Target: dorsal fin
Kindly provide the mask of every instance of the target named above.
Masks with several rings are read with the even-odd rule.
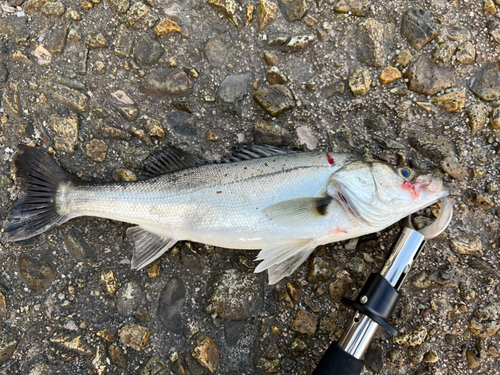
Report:
[[[143,179],[155,177],[169,173],[198,166],[206,163],[206,162],[185,151],[172,146],[166,146],[153,152],[149,158],[144,163],[143,168],[142,166],[143,172],[140,177]]]
[[[297,151],[290,150],[269,145],[262,145],[242,144],[236,148],[236,150],[229,155],[225,155],[220,161],[222,163],[234,162],[238,162],[246,160],[256,159],[268,157],[288,154],[292,153],[296,153]]]

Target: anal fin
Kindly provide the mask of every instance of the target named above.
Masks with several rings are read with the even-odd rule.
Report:
[[[178,241],[176,239],[165,237],[152,233],[138,226],[127,229],[126,233],[131,242],[134,244],[134,248],[131,263],[131,269],[141,269],[158,258],[162,255]]]
[[[270,245],[264,248],[260,251],[256,260],[262,260],[255,270],[255,273],[261,272],[267,269],[269,277],[269,284],[273,284],[290,275],[306,260],[316,247],[316,243],[311,239],[306,239],[304,240],[299,240]]]

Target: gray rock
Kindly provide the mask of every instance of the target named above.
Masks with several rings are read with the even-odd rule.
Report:
[[[441,91],[454,86],[456,84],[454,72],[454,67],[442,67],[438,65],[427,56],[428,55],[423,54],[419,58],[406,72],[404,77],[410,80],[408,86],[410,90],[428,95],[433,95]]]
[[[291,133],[286,129],[275,123],[270,123],[265,119],[261,119],[254,127],[253,131],[254,137],[254,143],[259,145],[262,144],[267,144],[277,146],[285,146],[291,143],[292,139]]]
[[[270,40],[267,46],[275,48],[283,52],[288,52],[290,53],[303,51],[311,44],[317,39],[314,35],[300,35],[298,36],[280,37]]]
[[[126,18],[128,23],[132,28],[137,29],[141,29],[146,30],[152,28],[158,19],[158,17],[154,11],[145,4],[141,2],[137,2],[128,10]]]
[[[132,31],[128,29],[125,25],[121,24],[118,28],[118,33],[116,41],[116,44],[114,52],[119,56],[126,57],[130,57],[132,54],[133,47],[135,43],[135,36]]]
[[[305,342],[301,339],[298,337],[294,337],[291,341],[289,349],[290,353],[294,356],[298,356],[305,352],[307,350],[307,346]]]
[[[401,351],[399,348],[390,348],[387,353],[387,357],[390,362],[397,367],[399,367],[403,365],[404,361]]]
[[[168,364],[162,361],[158,358],[154,356],[153,355],[143,367],[139,370],[138,375],[166,375],[171,374]]]
[[[64,237],[64,243],[69,253],[78,261],[87,263],[90,262],[97,262],[97,253],[94,248],[90,246],[81,233],[81,232],[73,228],[68,231]]]
[[[349,259],[345,265],[345,269],[351,274],[356,277],[360,277],[363,273],[365,269],[365,263],[363,259],[358,257],[353,257]]]
[[[284,112],[293,108],[295,104],[292,93],[287,87],[280,85],[273,85],[269,87],[259,90],[254,94],[254,98],[261,107],[268,112],[271,116],[276,117],[280,115]]]
[[[280,71],[276,66],[274,66],[267,72],[266,79],[271,85],[274,84],[283,84],[287,82],[287,79]]]
[[[0,337],[0,362],[4,362],[9,360],[16,349],[18,343],[16,339],[12,336],[7,334],[1,334]]]
[[[218,274],[212,279],[208,288],[205,311],[209,314],[215,313],[223,319],[234,320],[244,320],[258,315],[263,309],[263,286],[257,275],[250,273],[245,273],[234,269],[230,269]]]
[[[184,304],[186,295],[186,289],[182,279],[176,278],[172,278],[161,292],[158,304],[158,318],[164,327],[174,333],[179,334],[182,332],[182,322],[181,309]]]
[[[301,20],[307,13],[313,4],[313,0],[278,0],[278,5],[282,14],[288,22],[292,22]]]
[[[375,67],[383,67],[386,62],[388,38],[393,35],[394,28],[394,24],[382,24],[372,18],[368,18],[358,24],[357,33],[357,51],[359,60],[367,65]]]
[[[432,158],[443,159],[447,157],[454,157],[455,153],[453,144],[446,137],[422,131],[418,131],[411,134],[409,138],[409,142],[411,146],[424,155]]]
[[[224,43],[218,39],[209,39],[205,45],[204,53],[211,66],[220,68],[226,62],[231,44],[229,43]]]
[[[494,64],[486,64],[480,69],[475,73],[470,83],[470,88],[473,93],[478,97],[483,100],[487,101],[491,101],[496,99],[500,97],[500,69]]]
[[[51,285],[57,276],[56,263],[55,259],[50,252],[43,253],[38,260],[25,253],[21,254],[17,264],[17,268],[21,281],[36,295],[40,294]]]
[[[244,321],[224,321],[224,336],[227,343],[229,347],[234,347],[237,343],[242,337],[245,328],[246,322]],[[266,357],[270,358],[269,357],[266,353]]]
[[[347,271],[343,270],[336,274],[335,281],[329,284],[329,293],[330,297],[334,300],[340,300],[350,289],[353,283],[352,279],[350,275]]]
[[[134,57],[141,63],[149,65],[153,65],[157,63],[163,54],[165,49],[161,46],[158,42],[152,38],[146,35],[139,38],[134,48]]]
[[[248,95],[248,85],[251,75],[250,73],[239,75],[226,77],[219,87],[217,94],[217,102],[220,109],[228,112],[241,113],[242,109],[242,102],[244,97]]]
[[[306,335],[310,335],[315,334],[318,321],[317,317],[314,313],[310,313],[304,310],[299,310],[295,318],[290,325],[290,329],[295,332]]]
[[[479,236],[463,235],[465,236],[460,236],[453,238],[450,242],[451,249],[455,252],[459,254],[466,255],[471,255],[480,257],[483,256],[483,248],[481,240]]]
[[[129,317],[135,312],[142,302],[143,294],[141,283],[137,280],[133,280],[120,286],[115,296],[116,306],[119,315],[123,317]]]
[[[423,48],[428,43],[437,36],[437,31],[434,27],[430,19],[428,14],[425,10],[418,8],[411,8],[406,11],[403,16],[401,30],[402,35],[417,51]]]
[[[473,334],[482,338],[487,338],[492,336],[496,334],[500,329],[500,302],[494,302],[482,307],[481,307],[474,311],[469,326]]]
[[[167,123],[173,132],[179,135],[184,136],[192,137],[197,135],[197,129],[194,117],[186,113],[182,112],[173,112],[167,116]]]
[[[372,344],[366,353],[364,358],[366,369],[375,373],[381,373],[384,366],[384,360],[385,356],[384,349],[380,344]]]
[[[161,97],[172,97],[183,96],[192,93],[192,83],[184,71],[180,69],[156,69],[149,74],[146,78],[143,88],[145,92],[152,96]]]
[[[330,264],[319,257],[312,257],[309,262],[309,272],[307,278],[308,282],[313,283],[320,281],[328,281],[331,277],[333,273],[333,268]]]

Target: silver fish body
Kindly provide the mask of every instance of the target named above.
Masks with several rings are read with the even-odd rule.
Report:
[[[62,222],[78,216],[94,216],[131,223],[138,225],[127,232],[135,246],[132,268],[141,268],[161,255],[178,241],[188,240],[226,248],[249,249],[261,249],[258,259],[262,260],[255,272],[268,269],[270,283],[274,283],[291,274],[317,246],[356,237],[381,230],[411,213],[427,206],[448,193],[439,180],[431,176],[406,178],[390,165],[350,154],[312,153],[278,155],[233,163],[207,164],[177,171],[146,180],[128,183],[94,184],[66,180],[60,181],[55,189],[55,209]]]

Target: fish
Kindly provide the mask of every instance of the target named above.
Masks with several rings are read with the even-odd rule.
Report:
[[[89,216],[104,218],[134,224],[125,231],[133,246],[131,269],[141,269],[158,258],[179,241],[192,241],[222,248],[259,250],[255,272],[268,271],[269,284],[274,284],[293,273],[309,256],[317,246],[345,240],[380,231],[409,215],[447,197],[449,193],[441,178],[434,173],[420,173],[407,166],[397,166],[357,154],[324,152],[294,152],[271,146],[246,145],[218,162],[208,162],[173,146],[167,146],[154,153],[144,164],[143,178],[132,182],[88,182],[77,179],[62,169],[53,157],[37,148],[21,145],[14,161],[22,191],[3,224],[9,241],[20,241],[43,233],[76,217]]]

